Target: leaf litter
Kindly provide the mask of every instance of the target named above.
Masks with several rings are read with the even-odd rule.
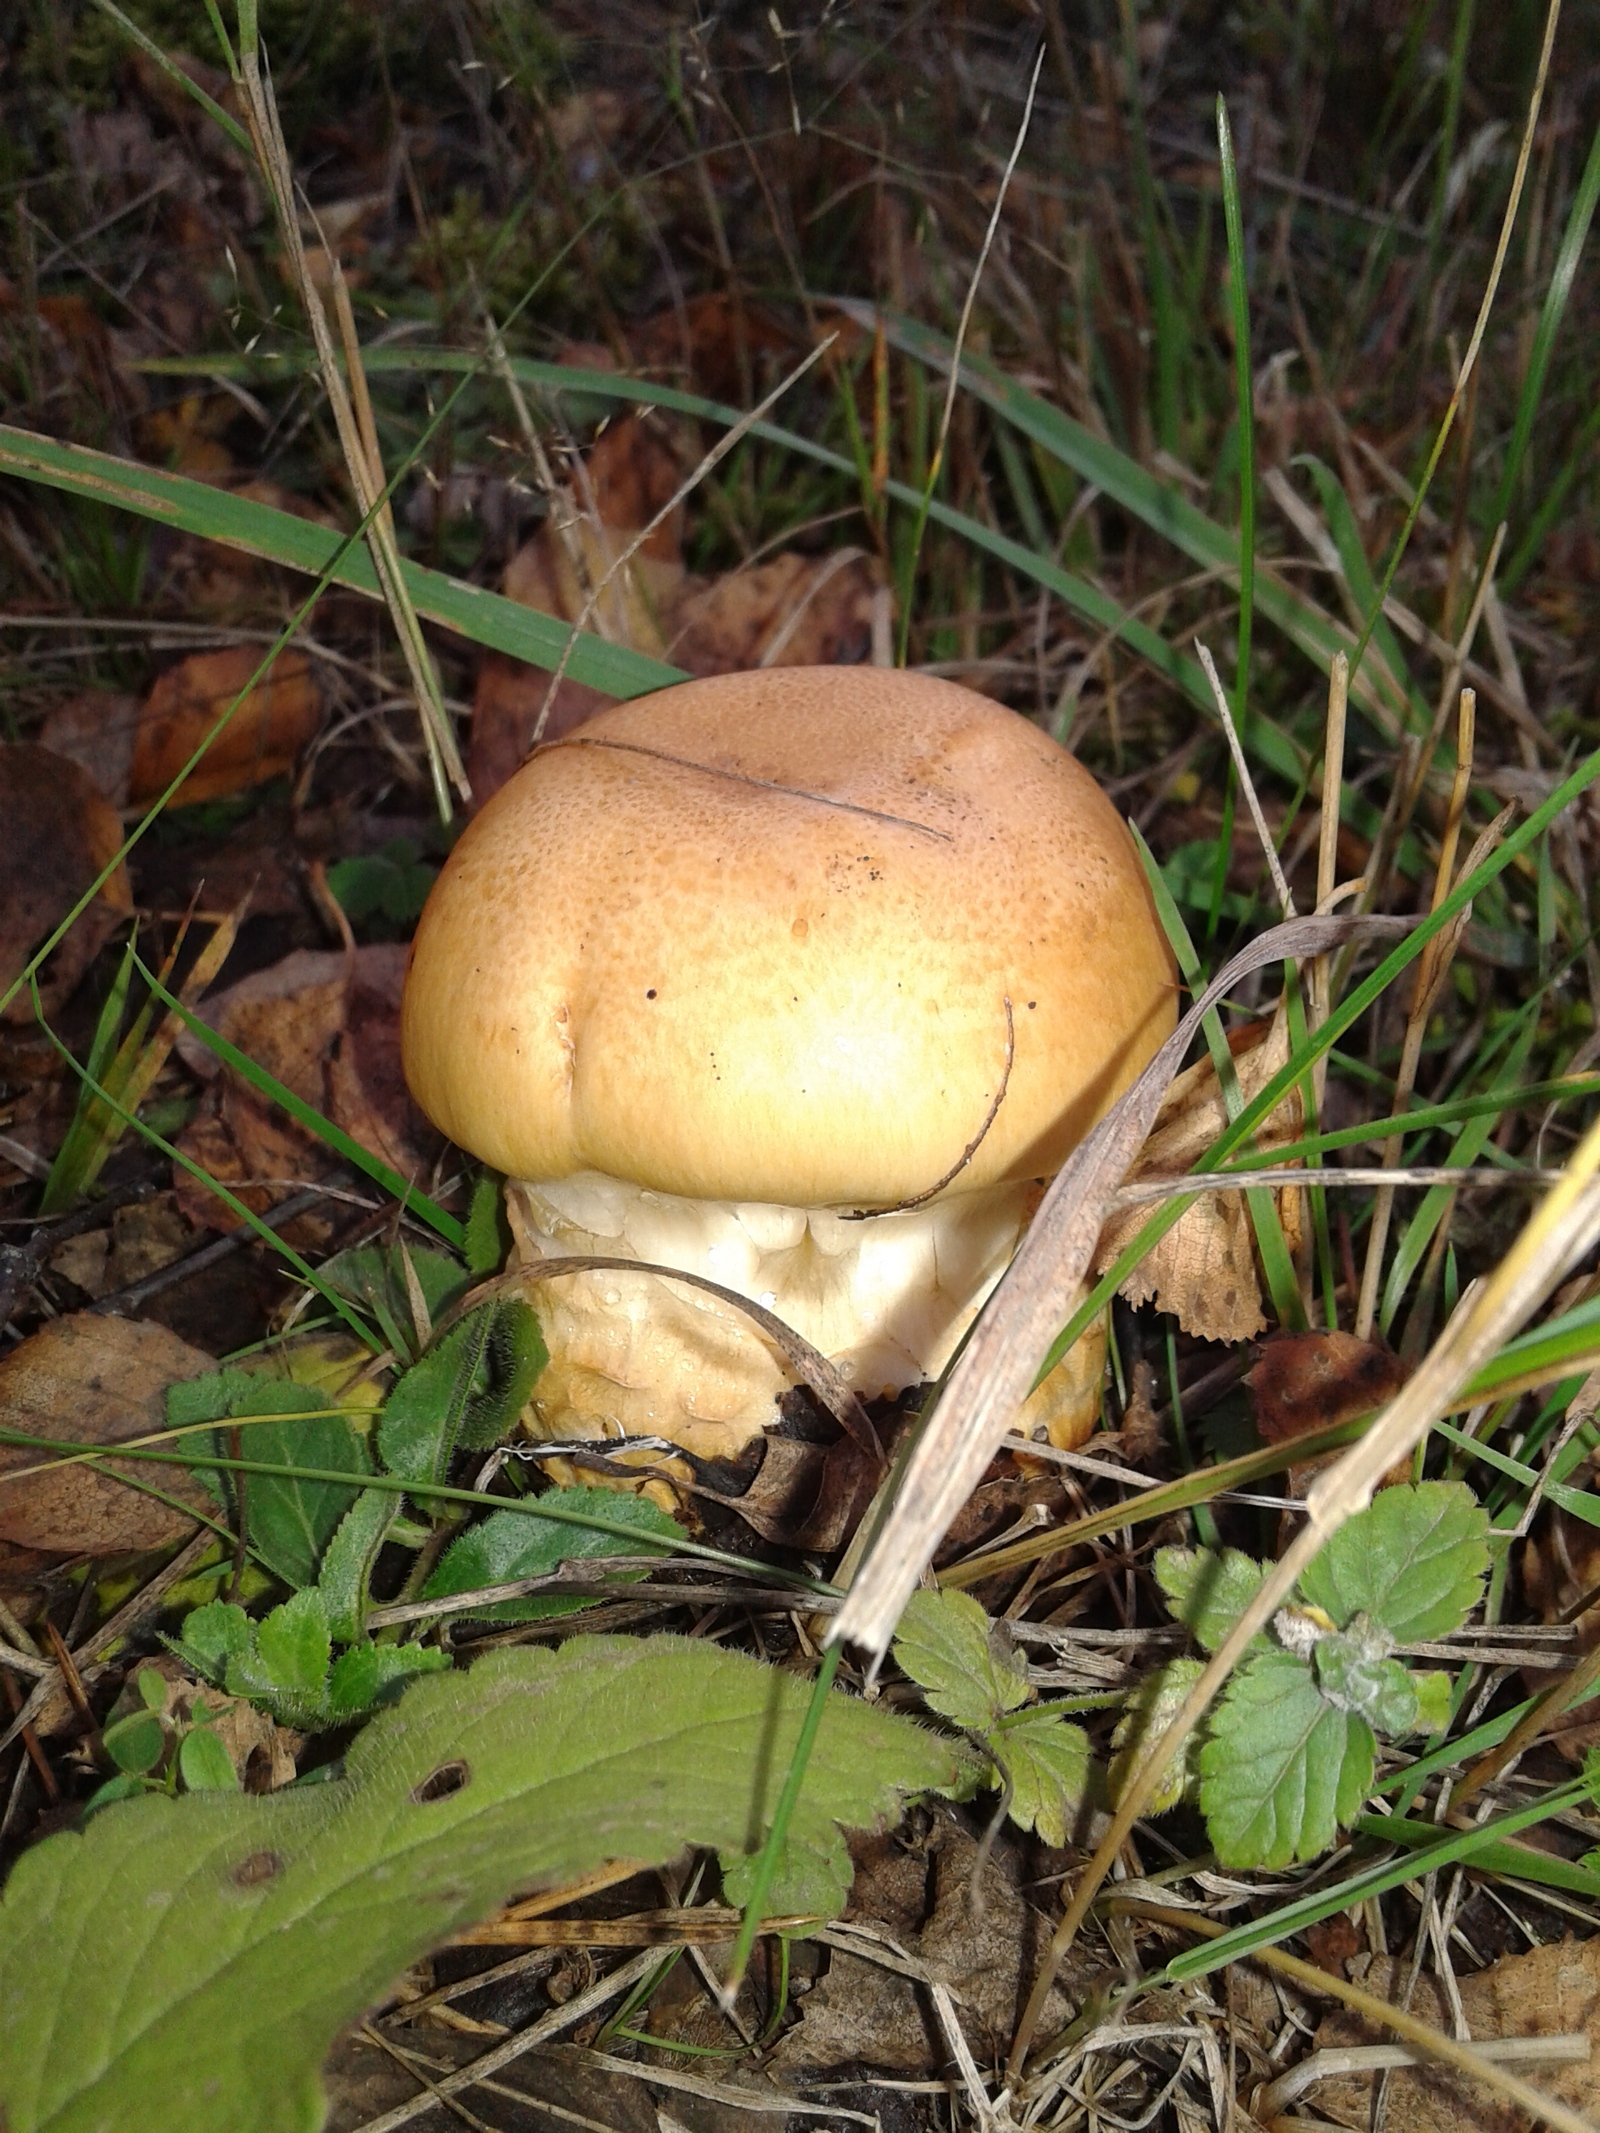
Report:
[[[285,1283],[264,1244],[188,1172],[178,1175],[122,1128],[107,1137],[100,1177],[76,1208],[41,1221],[36,1193],[80,1110],[77,1084],[33,1041],[31,1004],[19,995],[2,1042],[0,1182],[24,1245],[0,1264],[13,1344],[0,1368],[50,1359],[39,1408],[71,1442],[181,1426],[231,1468],[122,1465],[242,1534],[202,1533],[162,1567],[146,1527],[123,1530],[114,1517],[157,1500],[105,1481],[105,1470],[75,1466],[50,1480],[63,1523],[0,1548],[4,1677],[14,1698],[3,1830],[8,1844],[51,1827],[53,1793],[83,1802],[123,1777],[177,1796],[99,1810],[84,1841],[144,1806],[210,1812],[205,1765],[228,1716],[259,1733],[242,1757],[228,1750],[235,1778],[255,1754],[282,1782],[298,1756],[304,1781],[337,1767],[341,1738],[325,1726],[383,1701],[416,1654],[492,1652],[496,1638],[556,1636],[618,1612],[634,1623],[747,1641],[769,1658],[802,1668],[837,1596],[801,1593],[817,1567],[842,1578],[838,1558],[865,1516],[875,1478],[801,1401],[771,1436],[755,1475],[684,1462],[672,1515],[578,1467],[544,1497],[520,1485],[520,1462],[501,1463],[486,1485],[496,1506],[445,1503],[425,1490],[447,1474],[454,1484],[489,1472],[469,1425],[412,1461],[390,1428],[387,1454],[377,1413],[440,1401],[464,1424],[473,1400],[493,1392],[461,1378],[468,1339],[449,1333],[472,1278],[495,1263],[460,1257],[274,1104],[273,1083],[220,1067],[201,1040],[156,1063],[135,1107],[258,1214],[290,1221],[279,1230],[288,1246],[320,1260],[321,1294],[300,1275]],[[1000,1453],[976,1475],[941,1563],[966,1577],[974,1552],[1050,1540],[1051,1528],[1125,1504],[1128,1522],[950,1593],[960,1633],[886,1679],[886,1696],[915,1709],[918,1681],[945,1724],[959,1723],[984,1743],[988,1787],[974,1804],[920,1807],[899,1834],[856,1840],[856,1893],[845,1920],[792,1947],[786,2016],[775,1972],[737,2003],[752,2039],[775,2012],[792,2024],[764,2064],[791,2086],[882,2108],[872,2073],[938,2086],[958,2065],[947,2020],[955,2009],[965,2049],[978,2053],[960,2108],[983,2119],[1068,1876],[1077,1874],[1146,1746],[1186,1694],[1199,1661],[1173,1652],[1159,1565],[1187,1550],[1259,1565],[1296,1530],[1299,1502],[1327,1451],[1207,1504],[1200,1488],[1184,1495],[1186,1470],[1259,1440],[1283,1453],[1381,1406],[1409,1375],[1470,1274],[1492,1266],[1510,1231],[1487,1196],[1454,1198],[1400,1246],[1414,1285],[1391,1326],[1394,1348],[1358,1341],[1333,1320],[1310,1331],[1283,1322],[1254,1223],[1238,1196],[1207,1194],[1132,1272],[1118,1308],[1105,1422],[1120,1425],[1121,1450],[1091,1440],[1083,1468]],[[1030,170],[1032,146],[1007,195],[977,317],[989,306],[1024,428],[989,425],[979,402],[954,401],[947,491],[966,528],[946,548],[932,538],[910,590],[912,644],[920,661],[1005,696],[1080,747],[1140,818],[1207,962],[1259,921],[1260,855],[1234,806],[1224,757],[1176,711],[1154,642],[1087,622],[1081,577],[1060,604],[1033,599],[1050,552],[1133,607],[1157,590],[1165,616],[1176,595],[1161,533],[1184,485],[1172,473],[1187,462],[1202,471],[1217,440],[1186,442],[1168,419],[1174,289],[1154,262],[1189,222],[1186,164],[1172,141],[1134,146],[1105,49],[1079,51],[1072,107],[1093,113],[1049,169],[1083,171],[1088,189],[1067,218],[1059,187]],[[427,779],[405,677],[348,596],[324,596],[313,649],[283,653],[124,873],[109,878],[41,974],[46,1009],[81,1059],[93,1056],[111,948],[136,905],[144,952],[152,968],[199,895],[205,909],[237,907],[242,922],[227,968],[202,1010],[241,1049],[449,1217],[465,1224],[471,1180],[460,1182],[420,1128],[394,1071],[393,1009],[401,942],[444,844],[427,819]],[[63,252],[48,223],[72,218],[59,199],[32,195],[25,252],[5,261],[1,313],[29,427],[139,455],[212,487],[324,526],[349,523],[337,460],[298,381],[301,350],[272,322],[285,283],[264,243],[263,188],[238,147],[143,49],[98,76],[82,110],[68,104],[85,233]],[[275,564],[159,524],[139,540],[7,490],[3,566],[42,626],[17,641],[19,690],[4,758],[52,752],[5,822],[30,824],[12,892],[2,898],[12,970],[20,969],[119,849],[118,817],[177,774],[194,739],[243,690],[297,580]],[[926,378],[866,313],[825,368],[826,392],[794,420],[844,447],[829,479],[799,457],[762,462],[759,440],[667,520],[587,618],[600,639],[690,671],[881,656],[909,596],[889,505],[900,476],[914,495],[926,472]],[[1468,1481],[1510,1543],[1496,1543],[1489,1604],[1499,1650],[1526,1648],[1527,1673],[1454,1666],[1452,1710],[1408,1682],[1442,1681],[1438,1659],[1411,1660],[1390,1644],[1446,1640],[1471,1578],[1449,1580],[1392,1623],[1393,1581],[1377,1574],[1399,1557],[1380,1537],[1352,1561],[1335,1549],[1266,1630],[1229,1695],[1243,1694],[1258,1666],[1277,1684],[1261,1702],[1280,1717],[1300,1699],[1310,1729],[1343,1725],[1331,1813],[1348,1824],[1365,1785],[1348,1775],[1350,1736],[1375,1739],[1374,1781],[1388,1784],[1452,1716],[1459,1731],[1497,1724],[1517,1694],[1549,1684],[1525,1616],[1550,1635],[1575,1615],[1587,1637],[1591,1400],[1558,1376],[1514,1409],[1490,1395],[1458,1416],[1468,1444],[1435,1442],[1427,1471]],[[547,480],[514,443],[513,408],[433,432],[395,499],[412,553],[570,624],[584,613],[593,581],[674,493],[701,448],[694,413],[661,404],[604,419],[605,402],[561,387],[535,394],[535,423],[553,473]],[[539,270],[556,259],[547,310],[532,341],[505,332],[518,360],[551,354],[593,375],[632,373],[745,407],[815,344],[806,304],[760,303],[719,267],[714,288],[653,284],[630,252],[634,223],[602,217],[577,239],[582,272],[565,263],[578,202],[645,137],[650,84],[613,68],[618,84],[549,103],[552,191],[522,187]],[[1486,884],[1432,1008],[1419,1086],[1431,1101],[1502,1085],[1493,1076],[1496,1019],[1538,997],[1539,1073],[1580,1077],[1593,1064],[1592,792],[1518,862],[1508,890]],[[455,117],[430,122],[424,151],[415,117],[435,95],[401,70],[400,162],[379,158],[359,124],[341,129],[317,111],[321,231],[342,258],[364,339],[379,339],[398,292],[439,302],[437,338],[463,319],[509,318],[524,283],[502,284],[494,206],[438,192],[432,228],[411,221],[460,147]],[[1010,2106],[1027,2117],[1050,2107],[1052,2066],[1094,2106],[1108,2074],[1111,2106],[1176,2112],[1179,2124],[1224,2108],[1206,2023],[1229,2024],[1243,2065],[1280,2013],[1253,2008],[1239,1971],[1226,2007],[1181,2005],[1159,1982],[1171,1925],[1105,1916],[1106,1947],[1072,1959],[1045,2029],[1061,2029],[1084,2008],[1111,2011],[1082,2053],[1076,2044],[1032,2075]],[[1311,546],[1331,537],[1346,585],[1369,584],[1400,521],[1407,409],[1372,396],[1371,358],[1341,339],[1348,280],[1321,359],[1342,377],[1342,400],[1315,367],[1280,366],[1258,388],[1256,445]],[[1373,1989],[1416,2001],[1442,2027],[1513,2036],[1529,2025],[1509,1980],[1526,1963],[1545,2005],[1582,2030],[1588,2001],[1559,1982],[1575,1967],[1559,1937],[1533,1956],[1493,1958],[1506,1939],[1587,1927],[1583,1897],[1551,1912],[1512,1877],[1440,1869],[1435,1910],[1387,1895],[1378,1914],[1409,1948],[1402,1969],[1368,1946]],[[1524,562],[1528,517],[1512,518],[1511,578],[1531,570],[1531,598],[1480,587],[1492,646],[1467,645],[1463,669],[1498,715],[1516,717],[1505,746],[1534,760],[1582,749],[1591,730],[1582,542],[1552,539]],[[726,2063],[729,2080],[692,2072],[704,2062],[630,2041],[624,2031],[657,2031],[684,2045],[734,2050],[706,1979],[681,1959],[669,1977],[643,1971],[617,1993],[654,1987],[647,2004],[589,2054],[565,2107],[631,2123],[637,2090],[609,2069],[628,2063],[702,2083],[666,2096],[655,2120],[735,2109],[743,2059]],[[1367,874],[1369,900],[1392,911],[1428,877],[1443,791],[1429,785],[1425,761],[1400,774],[1362,735],[1363,779],[1344,793],[1341,872]],[[1382,645],[1381,687],[1370,657],[1356,694],[1392,722],[1408,690],[1433,689],[1418,645],[1453,643],[1481,542],[1468,484],[1450,517],[1423,519],[1424,572]],[[859,293],[948,323],[939,289],[960,298],[983,217],[964,229],[959,185],[941,202],[941,221],[913,221],[907,201],[879,185],[860,249],[873,271]],[[1244,1864],[1193,1867],[1217,1832],[1203,1818],[1202,1735],[1139,1824],[1129,1864],[1146,1872],[1177,1865],[1166,1887],[1238,1917],[1269,1918],[1286,1884]],[[491,650],[432,640],[482,802],[524,751],[549,690],[548,675]],[[1265,816],[1303,908],[1314,838],[1320,714],[1297,709],[1293,671],[1258,639],[1254,697],[1273,711],[1246,734],[1283,788],[1264,791]],[[777,122],[761,183],[799,197],[837,173],[807,166],[810,46],[728,29]],[[1354,1195],[1329,1193],[1324,1211],[1297,1185],[1279,1194],[1279,1216],[1309,1301],[1320,1284],[1349,1321],[1356,1276],[1341,1266]],[[1134,1173],[1179,1175],[1204,1155],[1228,1111],[1209,1064],[1181,1077]],[[1348,1125],[1386,1111],[1399,1038],[1380,1002],[1362,1041],[1330,1071],[1321,1123]],[[1127,542],[1091,477],[1050,456],[1051,401],[1135,450],[1098,470],[1156,539]],[[410,451],[441,394],[423,371],[371,372],[391,468]],[[717,140],[705,168],[715,189],[740,164],[721,54],[700,52],[690,141]],[[1081,293],[1076,347],[1048,325],[1033,277],[1065,244],[1111,262]],[[1259,980],[1244,979],[1228,1033],[1246,1098],[1290,1055],[1281,1017],[1269,1049],[1248,1038],[1263,1025]],[[483,1614],[402,1636],[365,1634],[364,1609],[401,1592],[396,1611],[514,1585],[517,1594],[482,1598]],[[1426,314],[1404,232],[1387,279],[1357,290],[1386,314],[1387,360]],[[206,1353],[185,1347],[164,1385],[129,1375],[125,1339],[163,1332],[158,1317],[89,1317],[84,1305],[166,1314]],[[1502,1809],[1564,1775],[1585,1730],[1559,1718],[1503,1782]],[[706,193],[652,173],[642,185],[642,228],[657,214],[673,245],[706,209]],[[473,2046],[546,2002],[534,1977],[514,2009],[511,1982],[464,1995]],[[1487,790],[1537,805],[1550,778],[1479,734]],[[1281,145],[1271,60],[1247,184],[1273,194]],[[1487,164],[1468,155],[1438,195],[1437,216],[1487,213]],[[761,254],[745,207],[682,257],[745,263]],[[342,10],[313,66],[279,81],[286,102],[340,77]],[[282,1335],[290,1312],[356,1311],[371,1337]],[[548,715],[548,736],[611,699],[564,678]],[[1132,55],[1211,95],[1183,38]],[[1168,221],[1142,222],[1124,155],[1148,155]],[[752,1609],[655,1596],[662,1589],[760,1591],[777,1574],[773,1603]],[[964,145],[989,123],[963,87],[934,138]],[[1256,1158],[1303,1139],[1294,1094],[1256,1136]],[[103,270],[138,229],[133,308],[119,308]],[[548,2014],[596,1989],[588,1955],[551,1981]],[[1335,2084],[1310,2090],[1310,2108],[1361,2123],[1370,2104],[1370,2073],[1347,2111]],[[178,65],[229,110],[239,110],[225,70],[181,54]],[[1496,1160],[1538,1160],[1509,1108],[1495,1124]],[[1533,2069],[1551,2093],[1593,2108],[1584,2070]],[[1438,2085],[1398,2073],[1389,2080],[1389,2123]],[[1145,1465],[1152,1496],[1179,1491],[1144,1523],[1123,1460]],[[535,1502],[634,1529],[634,1540],[531,1513]],[[1113,1217],[1095,1264],[1110,1265],[1147,1208]],[[1187,335],[1196,408],[1214,321]],[[273,1335],[273,1368],[239,1357],[215,1374],[212,1359]],[[1488,374],[1478,441],[1510,429]],[[180,1680],[154,1632],[198,1638]],[[1548,1828],[1570,1852],[1585,1841],[1581,1803]],[[86,1711],[45,1632],[80,1652]],[[1307,450],[1319,454],[1317,507],[1292,487]],[[1551,1306],[1580,1322],[1566,1354],[1582,1362],[1583,1289]],[[1262,567],[1281,616],[1284,586],[1299,584],[1282,557]],[[419,1990],[455,1990],[448,1955],[426,1965]],[[160,1718],[133,1684],[170,1667]],[[774,259],[827,218],[782,222]],[[130,1643],[102,1657],[99,1630],[128,1617]],[[503,150],[508,105],[473,106]],[[369,1486],[295,1478],[285,1464],[365,1478]],[[322,1730],[287,1729],[266,1714],[274,1698]],[[1027,1665],[1046,1632],[1071,1666]],[[1373,1507],[1396,1520],[1410,1464]],[[251,1676],[256,1703],[200,1678]],[[1003,555],[983,539],[1025,532],[1033,549]],[[1539,1508],[1517,1473],[1541,1472],[1550,1500]],[[1478,2090],[1452,2094],[1453,2115],[1472,2122]],[[239,643],[185,639],[201,619]],[[1124,2006],[1113,1997],[1142,1967],[1146,1989]],[[1544,1113],[1543,1133],[1564,1135],[1575,1112]],[[1312,1949],[1337,1968],[1351,1965],[1312,1929]],[[840,262],[821,264],[813,285],[841,286]],[[203,353],[207,376],[160,367]],[[692,1549],[730,1552],[738,1568],[714,1568]],[[1335,198],[1358,157],[1327,169]],[[1420,1544],[1404,1555],[1424,1580],[1431,1558]],[[1207,507],[1230,524],[1225,479]],[[195,1391],[190,1407],[158,1397],[170,1385]],[[669,1910],[692,1883],[668,1873]],[[1147,510],[1131,484],[1155,471]],[[1250,1501],[1284,1486],[1283,1510]],[[0,1508],[33,1484],[0,1485]],[[1202,529],[1185,520],[1181,538],[1203,547]]]

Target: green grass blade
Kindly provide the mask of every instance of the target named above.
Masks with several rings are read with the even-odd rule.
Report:
[[[94,1089],[104,1078],[116,1051],[136,958],[136,938],[130,934],[116,975],[97,1022],[86,1065],[86,1074],[70,1126],[53,1160],[41,1194],[38,1211],[40,1218],[53,1216],[71,1205],[88,1179],[97,1147],[101,1144],[106,1113]]]
[[[1597,126],[1561,241],[1533,341],[1504,468],[1489,517],[1491,527],[1508,518],[1542,399],[1550,362],[1600,193],[1600,130]]]

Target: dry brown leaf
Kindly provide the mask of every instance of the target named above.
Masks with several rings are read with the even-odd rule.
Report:
[[[1259,1361],[1246,1376],[1258,1433],[1270,1444],[1280,1444],[1375,1410],[1388,1402],[1410,1374],[1400,1358],[1384,1346],[1338,1330],[1279,1335],[1264,1346]]]
[[[1174,1313],[1184,1331],[1197,1338],[1231,1343],[1253,1337],[1266,1326],[1248,1206],[1242,1194],[1208,1192],[1197,1199],[1128,1279],[1120,1292],[1134,1305],[1154,1300],[1160,1310]],[[1186,1174],[1227,1125],[1228,1111],[1210,1058],[1191,1066],[1172,1083],[1139,1158],[1128,1176],[1129,1185]],[[1248,1103],[1288,1059],[1287,1025],[1281,1010],[1271,1021],[1230,1032],[1229,1043],[1242,1096]],[[1256,1141],[1263,1158],[1300,1136],[1301,1106],[1297,1095],[1290,1095],[1257,1130]],[[1148,1218],[1151,1207],[1142,1204],[1115,1215],[1103,1229],[1096,1257],[1096,1269],[1103,1272]],[[1276,1196],[1291,1251],[1299,1239],[1299,1191],[1293,1188]]]
[[[40,745],[83,766],[105,798],[118,809],[128,805],[135,739],[140,718],[140,700],[133,695],[93,689],[77,693],[52,708],[39,732]]]
[[[1473,1975],[1457,1975],[1461,2002],[1471,2036],[1477,2040],[1588,2032],[1592,2041],[1590,2062],[1517,2069],[1541,2089],[1591,2119],[1600,2118],[1600,1940],[1564,1940],[1505,1957]],[[1534,2122],[1516,2107],[1496,2100],[1491,2091],[1436,2062],[1391,2074],[1386,2120],[1389,2133],[1529,2133]],[[1368,2127],[1374,2084],[1369,2075],[1325,2081],[1308,2091],[1305,2102],[1316,2116],[1347,2127]],[[1339,2010],[1321,2024],[1315,2040],[1319,2049],[1392,2042],[1390,2034],[1363,2023],[1353,2011]],[[1406,1989],[1406,1967],[1396,1958],[1378,1958],[1359,1981],[1367,1991],[1399,2002]],[[1411,2010],[1447,2032],[1452,2028],[1452,2013],[1435,1978],[1427,1973],[1418,1982]]]
[[[121,820],[82,765],[35,744],[0,745],[0,993],[16,981],[31,956],[118,851],[122,842]],[[112,930],[134,908],[126,870],[120,863],[41,972],[40,990],[48,1013],[65,1001]],[[7,1011],[6,1020],[25,1021],[34,1015],[30,997],[23,991]]]
[[[167,1387],[214,1370],[214,1360],[157,1324],[83,1313],[56,1318],[0,1360],[0,1408],[10,1429],[56,1442],[112,1445],[165,1428]],[[15,1446],[0,1448],[0,1538],[30,1548],[99,1555],[158,1548],[185,1539],[195,1522],[143,1490],[117,1482],[115,1472],[126,1472],[199,1509],[215,1508],[202,1483],[183,1468],[126,1462],[107,1471],[80,1464],[10,1482],[10,1470],[36,1465],[45,1454]]]
[[[246,695],[194,773],[179,787],[174,804],[186,805],[239,792],[289,772],[322,723],[322,695],[313,667],[303,653],[282,652],[266,678]],[[161,793],[250,680],[261,660],[259,648],[239,646],[191,655],[160,677],[143,704],[135,744],[129,791],[132,804],[143,805]]]
[[[300,951],[203,1002],[201,1013],[210,1026],[403,1176],[416,1179],[426,1172],[439,1142],[405,1091],[399,1067],[398,1015],[407,951],[402,944],[371,944],[346,955]],[[177,1047],[186,1065],[210,1086],[178,1145],[258,1213],[298,1186],[324,1176],[337,1158],[321,1141],[278,1111],[219,1062],[199,1038],[187,1033]],[[193,1223],[232,1230],[238,1218],[199,1182],[183,1172],[176,1180],[178,1203]]]
[[[878,578],[865,552],[845,548],[818,559],[786,551],[767,562],[736,570],[712,581],[687,581],[678,601],[667,656],[696,676],[774,666],[847,665],[865,662],[871,651],[873,602]]]

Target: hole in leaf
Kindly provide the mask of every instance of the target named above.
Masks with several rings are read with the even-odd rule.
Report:
[[[438,1767],[411,1791],[411,1799],[418,1804],[427,1804],[448,1798],[463,1789],[470,1779],[470,1766],[463,1760],[456,1760]]]
[[[250,1888],[271,1880],[284,1870],[286,1862],[281,1854],[271,1850],[262,1850],[249,1855],[234,1868],[230,1878],[237,1888]]]

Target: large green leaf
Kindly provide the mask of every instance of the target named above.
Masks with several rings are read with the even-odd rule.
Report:
[[[453,1541],[423,1588],[423,1598],[441,1598],[551,1572],[565,1561],[627,1554],[629,1544],[617,1535],[512,1511],[494,1511]],[[569,1487],[553,1492],[557,1506],[600,1514],[654,1536],[670,1539],[683,1538],[683,1528],[646,1498],[593,1487]],[[520,1620],[567,1614],[594,1603],[573,1595],[532,1595],[519,1599],[489,1603],[472,1610],[472,1619]]]
[[[356,1740],[343,1778],[264,1797],[207,1793],[126,1803],[100,1812],[81,1835],[52,1836],[21,1859],[0,1905],[0,2099],[9,2133],[97,2133],[158,2123],[168,2133],[313,2133],[324,2119],[319,2063],[340,2027],[377,1999],[404,1967],[519,1889],[558,1883],[613,1858],[658,1862],[695,1843],[741,1856],[759,1843],[811,1692],[804,1679],[689,1639],[574,1638],[558,1651],[504,1650],[466,1672],[423,1679]],[[837,1694],[830,1700],[789,1841],[809,1886],[848,1887],[849,1866],[839,1829],[895,1813],[907,1793],[961,1789],[969,1751],[892,1714]]]
[[[365,1475],[372,1470],[367,1438],[316,1387],[262,1372],[233,1369],[171,1386],[167,1396],[168,1421],[175,1427],[204,1420],[284,1415],[284,1421],[250,1422],[241,1435],[249,1458],[284,1469],[305,1468]],[[282,1477],[252,1472],[244,1495],[249,1544],[271,1570],[293,1588],[314,1581],[323,1550],[355,1497],[355,1489],[286,1472]],[[201,1453],[224,1449],[203,1438],[189,1447]]]
[[[1335,1708],[1319,1691],[1305,1662],[1287,1652],[1268,1649],[1249,1661],[1235,1676],[1211,1720],[1211,1735],[1201,1752],[1201,1801],[1216,1854],[1224,1866],[1277,1868],[1316,1856],[1332,1844],[1338,1824],[1348,1824],[1359,1811],[1374,1776],[1374,1739],[1360,1715]]]
[[[1458,1628],[1479,1598],[1488,1564],[1488,1517],[1464,1483],[1428,1482],[1380,1490],[1371,1505],[1339,1529],[1301,1577],[1298,1589],[1306,1600],[1325,1609],[1341,1629],[1363,1612],[1382,1624],[1398,1644],[1435,1638]]]

